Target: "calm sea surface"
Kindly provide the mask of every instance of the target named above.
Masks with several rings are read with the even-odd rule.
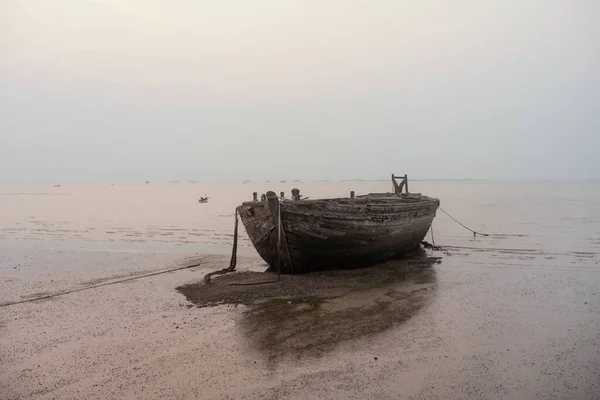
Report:
[[[72,241],[159,242],[187,244],[231,245],[234,222],[234,209],[240,202],[252,199],[252,192],[283,191],[289,196],[292,188],[298,187],[303,195],[313,198],[348,196],[351,189],[358,194],[391,190],[391,182],[346,181],[342,182],[295,182],[129,184],[49,185],[0,185],[0,238],[46,239]],[[490,249],[545,256],[595,257],[594,253],[600,253],[600,181],[411,181],[409,190],[439,198],[443,209],[472,229],[497,235],[476,238],[439,211],[433,225],[436,244],[457,247],[467,251]],[[252,247],[242,228],[239,245]],[[211,198],[207,204],[198,204],[198,198],[207,195]]]

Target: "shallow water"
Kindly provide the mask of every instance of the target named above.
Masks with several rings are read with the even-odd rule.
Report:
[[[232,241],[235,207],[243,201],[251,199],[253,190],[261,194],[269,190],[290,194],[292,188],[298,187],[302,194],[311,198],[348,196],[351,189],[358,194],[391,190],[391,182],[384,181],[302,182],[285,182],[129,184],[60,185],[0,185],[0,238],[15,238],[130,242],[160,242],[182,244],[198,243],[229,246]],[[442,212],[438,212],[433,229],[437,244],[463,247],[526,250],[524,258],[542,252],[551,256],[600,252],[600,181],[412,181],[409,190],[440,198],[443,209],[472,229],[498,235],[473,238],[472,234],[454,222]],[[239,246],[252,246],[242,229]],[[201,204],[196,200],[205,195],[210,197],[209,203]]]

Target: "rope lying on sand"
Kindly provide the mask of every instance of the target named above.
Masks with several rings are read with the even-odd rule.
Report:
[[[0,303],[0,308],[24,303],[33,302],[40,300],[48,299],[56,297],[74,293],[92,289],[100,287],[112,285],[120,283],[144,278],[172,272],[197,267],[209,263],[209,261],[194,264],[155,272],[114,281],[106,282],[90,286],[56,293],[33,298],[10,302]]]

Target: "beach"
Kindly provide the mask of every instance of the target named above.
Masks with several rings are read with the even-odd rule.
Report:
[[[475,237],[440,211],[434,221],[434,239],[444,250],[426,250],[367,269],[325,272],[309,276],[291,277],[243,290],[240,296],[207,295],[202,288],[204,274],[229,266],[235,206],[256,192],[299,189],[312,198],[390,190],[391,182],[287,182],[66,185],[1,185],[0,198],[0,399],[195,399],[348,399],[448,399],[600,399],[600,181],[564,181],[558,190],[554,182],[411,182],[411,191],[441,198],[441,207],[474,230],[493,235]],[[216,278],[223,289],[230,279],[273,279],[241,230],[237,273]],[[210,199],[206,205],[196,202],[205,193]]]

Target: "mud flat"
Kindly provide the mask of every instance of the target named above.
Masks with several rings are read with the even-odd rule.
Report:
[[[246,255],[237,262],[241,273],[219,277],[208,287],[202,281],[203,274],[228,265],[226,254],[190,254],[188,248],[143,246],[44,245],[39,242],[1,240],[0,245],[0,304],[81,288],[100,282],[111,284],[47,299],[0,307],[0,399],[75,399],[290,398],[381,398],[431,399],[436,398],[600,399],[600,272],[597,253],[554,253],[501,250],[452,249],[449,254],[426,251],[372,268],[283,277],[280,282],[271,282],[277,275],[262,273],[261,261]],[[194,262],[201,266],[145,277],[140,276]]]

